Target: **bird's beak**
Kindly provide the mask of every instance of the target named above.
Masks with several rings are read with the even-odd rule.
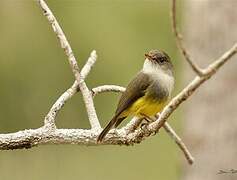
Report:
[[[154,60],[152,58],[149,54],[145,53],[145,57],[149,60]]]

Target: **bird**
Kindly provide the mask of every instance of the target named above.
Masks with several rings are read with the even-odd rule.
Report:
[[[145,58],[144,63],[142,68],[136,75],[128,84],[126,90],[122,94],[120,98],[115,112],[113,117],[102,131],[97,138],[98,143],[102,142],[107,133],[113,128],[116,128],[123,120],[129,116],[136,116],[140,118],[145,118],[154,116],[162,110],[170,98],[175,83],[173,66],[170,58],[167,53],[161,50],[154,49],[145,54]]]

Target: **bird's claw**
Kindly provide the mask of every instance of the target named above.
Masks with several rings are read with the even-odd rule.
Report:
[[[149,123],[142,123],[141,125],[141,129],[144,131],[148,130],[147,129],[147,127]]]
[[[159,134],[159,130],[157,130],[153,132],[152,135],[153,136],[155,136],[158,132]]]

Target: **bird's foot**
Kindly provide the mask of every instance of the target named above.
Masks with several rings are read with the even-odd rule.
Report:
[[[148,123],[154,122],[155,119],[142,113],[142,114],[139,115],[143,116],[144,120]]]
[[[147,122],[145,124],[145,122],[141,124],[141,128],[144,132],[145,131],[147,130],[147,126],[150,124]]]
[[[153,136],[154,136],[160,131],[158,130],[157,130],[153,132],[152,135]]]

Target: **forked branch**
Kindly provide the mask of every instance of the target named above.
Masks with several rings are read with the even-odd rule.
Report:
[[[92,52],[87,62],[80,72],[75,56],[73,54],[72,49],[56,19],[48,7],[44,0],[37,0],[44,13],[51,25],[66,55],[75,78],[73,85],[61,95],[49,111],[44,120],[44,126],[37,129],[26,130],[13,133],[4,134],[0,134],[0,149],[3,150],[27,148],[43,144],[71,144],[98,145],[96,139],[101,131],[100,124],[95,109],[93,98],[96,95],[105,92],[122,92],[126,89],[120,86],[112,85],[105,85],[96,87],[91,90],[87,87],[85,80],[91,69],[96,62],[97,56],[95,51]],[[166,121],[171,114],[179,107],[179,105],[189,98],[198,88],[201,85],[210,78],[233,56],[237,53],[237,43],[235,44],[220,57],[204,69],[201,69],[191,60],[189,55],[183,45],[181,36],[177,30],[176,17],[176,0],[172,0],[172,7],[171,11],[172,15],[172,25],[178,46],[193,70],[197,75],[181,92],[172,99],[159,115],[157,119],[144,128],[139,128],[142,120],[135,117],[125,126],[120,129],[111,130],[100,145],[132,145],[136,143],[139,143],[148,137],[158,132],[162,126],[166,131],[174,140],[183,152],[186,158],[191,165],[193,162],[193,158],[185,145],[175,132]],[[89,121],[91,125],[91,129],[57,129],[55,124],[56,116],[66,102],[75,95],[79,91],[82,93],[84,102],[86,107]]]
[[[84,74],[81,78],[80,70],[75,57],[73,53],[72,49],[65,35],[56,19],[51,11],[47,5],[44,1],[45,0],[38,0],[39,4],[42,9],[44,14],[47,18],[53,29],[61,45],[61,47],[64,51],[68,59],[71,68],[75,78],[78,83],[78,85],[82,94],[85,104],[89,120],[92,128],[100,128],[100,124],[95,110],[94,103],[92,99],[92,95],[86,84],[84,80],[85,76],[89,73],[91,66],[87,65],[89,64],[93,65],[95,61],[96,57],[96,54],[92,55],[91,56],[91,60],[89,59],[88,63],[85,67],[86,70],[82,71],[83,75]]]
[[[171,18],[172,26],[175,37],[176,42],[178,47],[186,60],[189,64],[195,73],[196,73],[200,76],[203,76],[203,72],[201,68],[199,67],[198,66],[191,58],[188,52],[184,46],[182,40],[182,36],[179,32],[177,27],[176,12],[176,0],[172,0]]]

